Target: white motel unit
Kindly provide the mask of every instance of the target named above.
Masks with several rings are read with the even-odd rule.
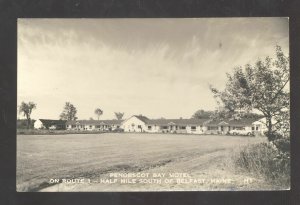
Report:
[[[123,128],[125,132],[141,132],[158,133],[156,132],[165,133],[181,133],[200,134],[204,133],[206,129],[205,124],[205,123],[209,121],[209,119],[148,119],[147,117],[140,115],[134,115],[122,122],[121,128]]]
[[[113,131],[119,128],[120,128],[122,120],[78,120],[76,121],[68,121],[66,124],[66,126],[67,130],[71,130],[94,131]]]

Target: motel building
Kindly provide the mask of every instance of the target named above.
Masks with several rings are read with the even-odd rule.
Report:
[[[90,131],[113,131],[119,128],[120,128],[122,120],[79,120],[75,121],[67,121],[66,124],[66,129],[69,130],[80,130],[85,131],[83,130]]]
[[[35,122],[34,127],[37,129],[61,129],[83,131],[104,131],[108,132],[113,131],[136,132],[155,133],[176,133],[199,134],[230,134],[233,130],[249,134],[260,135],[264,133],[267,129],[265,122],[266,122],[265,118],[247,118],[231,120],[225,119],[226,120],[196,119],[193,118],[189,119],[150,119],[142,115],[134,115],[125,120],[78,120],[74,121],[54,120],[50,120],[40,119]]]
[[[241,118],[243,119],[227,120],[213,120],[209,121],[206,125],[207,127],[206,134],[227,134],[229,131],[234,130],[242,130],[249,133],[262,135],[267,129],[265,122],[266,122],[265,118]]]
[[[199,134],[203,134],[206,130],[206,128],[205,123],[209,121],[209,119],[150,119],[144,116],[140,115],[133,115],[133,116],[127,119],[122,122],[121,128],[124,129],[124,132],[138,132],[161,133],[182,133]]]

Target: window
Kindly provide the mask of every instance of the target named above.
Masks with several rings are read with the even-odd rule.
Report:
[[[216,126],[208,126],[208,130],[218,130],[218,127]]]
[[[235,127],[235,130],[245,130],[245,128],[243,127]]]
[[[141,129],[142,128],[141,125],[138,125],[138,128]]]
[[[252,130],[255,130],[255,127],[252,127]]]
[[[256,126],[256,130],[258,130],[258,126]]]
[[[89,125],[90,130],[92,127],[92,125]]]
[[[100,128],[100,125],[96,125],[96,128]]]
[[[192,131],[193,130],[196,130],[196,126],[191,126]]]
[[[180,129],[186,129],[186,126],[181,126]]]
[[[148,130],[151,130],[152,126],[148,126]]]

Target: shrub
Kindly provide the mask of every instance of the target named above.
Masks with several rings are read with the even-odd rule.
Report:
[[[275,140],[271,143],[274,144],[277,149],[283,154],[290,155],[290,138],[280,138]]]
[[[266,142],[247,146],[241,151],[237,155],[234,159],[234,163],[236,167],[243,169],[250,173],[257,174],[263,176],[266,180],[278,185],[289,187],[290,185],[290,156],[289,139],[279,139],[272,142]]]
[[[283,138],[283,136],[279,133],[275,131],[271,131],[273,132],[265,132],[265,134],[270,142],[271,141],[277,140]]]

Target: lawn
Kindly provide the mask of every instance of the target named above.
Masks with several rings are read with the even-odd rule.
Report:
[[[266,140],[260,137],[225,136],[205,135],[159,134],[118,133],[105,133],[101,134],[80,134],[58,135],[17,135],[17,191],[147,191],[190,190],[243,190],[270,189],[275,188],[265,182],[261,178],[247,175],[235,169],[231,163],[231,158],[234,153],[246,145]],[[156,173],[184,173],[189,174],[187,178],[183,177],[182,184],[177,181],[170,183],[156,183],[151,177],[145,179],[143,183],[105,183],[112,173],[147,173],[152,176]],[[66,183],[50,184],[50,179],[74,179],[82,178],[90,183],[64,184]],[[197,183],[186,183],[184,179],[198,179]],[[163,182],[169,177],[165,176],[160,178]]]

